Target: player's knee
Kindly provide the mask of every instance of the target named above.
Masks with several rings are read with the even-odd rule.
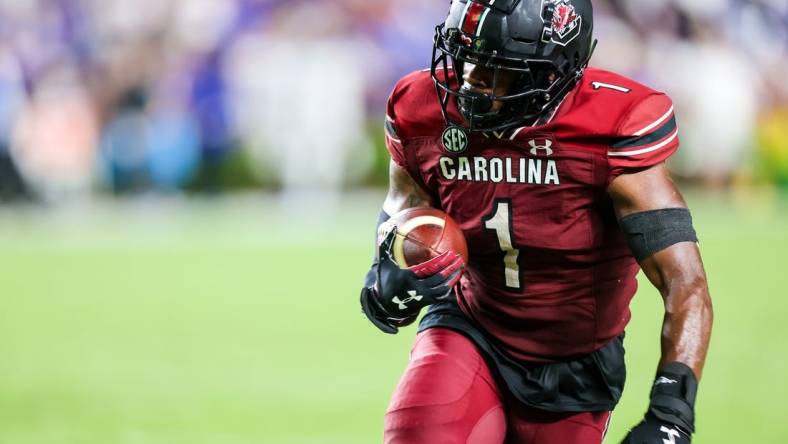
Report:
[[[486,365],[473,344],[459,333],[445,329],[430,329],[420,334],[412,350],[410,362],[395,391],[387,412],[410,408],[446,405],[461,402],[471,388],[478,376],[486,371]]]
[[[398,410],[387,414],[384,435],[384,444],[503,444],[506,433],[506,418],[502,405],[496,405],[483,412],[463,415],[457,420],[446,422],[434,421],[433,417],[444,418],[457,415],[447,415],[439,410],[451,409],[451,406],[442,406],[436,409],[437,406]]]
[[[484,414],[479,421],[477,421],[466,439],[465,444],[494,444],[503,443],[506,433],[506,417],[502,406],[496,406]]]
[[[488,368],[473,344],[465,337],[453,331],[442,329],[434,329],[421,333],[412,352],[410,363],[393,396],[385,420],[385,442],[390,444],[411,443],[430,443],[434,442],[468,444],[502,442],[506,424],[499,393],[492,380]]]

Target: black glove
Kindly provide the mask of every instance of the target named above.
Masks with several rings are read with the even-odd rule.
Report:
[[[652,389],[649,409],[645,416],[644,420],[631,430],[622,442],[624,444],[687,444],[691,442],[691,436],[694,431],[694,406],[697,390],[697,380],[692,370],[683,363],[674,362],[666,365],[658,372]]]
[[[621,443],[624,444],[689,444],[691,441],[691,435],[677,426],[660,420],[651,414],[647,413],[644,420],[631,430]]]
[[[451,252],[444,253],[426,262],[404,269],[400,268],[393,258],[391,250],[396,234],[396,227],[392,227],[385,235],[378,248],[378,259],[373,265],[369,275],[374,275],[375,281],[373,285],[362,288],[360,300],[363,311],[373,324],[385,333],[396,334],[399,327],[408,325],[414,321],[423,307],[448,299],[461,276],[464,266],[463,258],[458,254]]]

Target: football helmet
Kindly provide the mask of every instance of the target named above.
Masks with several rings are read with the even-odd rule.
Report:
[[[435,28],[431,73],[447,125],[461,126],[473,132],[486,131],[500,131],[532,123],[559,103],[581,78],[594,49],[592,6],[590,0],[453,0],[446,21]],[[490,69],[492,76],[491,94],[477,92],[463,81],[464,67],[469,64]],[[495,85],[504,70],[514,71],[515,75],[514,83],[504,95],[495,95]],[[447,110],[453,98],[464,122],[452,121]],[[495,101],[503,102],[501,107],[492,107]]]

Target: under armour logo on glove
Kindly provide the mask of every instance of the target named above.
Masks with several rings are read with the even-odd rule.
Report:
[[[661,421],[652,415],[647,413],[645,420],[632,429],[624,439],[621,444],[691,444],[691,436],[678,426]]]
[[[393,303],[398,304],[398,308],[401,310],[407,310],[408,308],[407,304],[413,301],[417,301],[418,302],[422,300],[424,296],[418,295],[416,291],[407,291],[409,297],[402,300],[397,296],[391,299]]]
[[[668,378],[664,376],[660,376],[655,382],[654,385],[667,384],[674,384],[678,382],[677,380],[671,379]]]
[[[660,431],[667,434],[668,438],[663,440],[663,444],[677,444],[675,439],[680,437],[681,435],[679,431],[673,428],[669,428],[665,426],[661,426]]]

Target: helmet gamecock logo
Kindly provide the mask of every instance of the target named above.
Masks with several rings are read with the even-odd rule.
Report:
[[[578,17],[573,6],[566,3],[559,3],[556,7],[552,21],[553,30],[559,37],[563,38],[565,35],[576,27],[578,23]]]
[[[579,35],[582,25],[582,17],[577,12],[574,6],[567,0],[549,0],[550,4],[548,10],[552,10],[552,17],[546,17],[550,22],[550,41],[563,46],[567,45]]]

